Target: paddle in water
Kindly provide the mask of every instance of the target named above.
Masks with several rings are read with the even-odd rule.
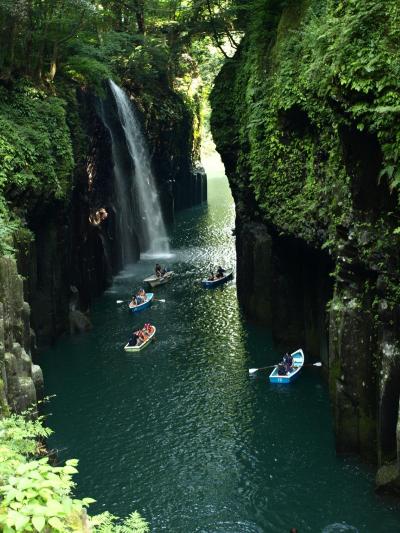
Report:
[[[260,370],[276,367],[278,366],[276,363],[275,365],[271,365],[263,367],[255,368],[250,368],[249,370],[249,374],[252,374]],[[320,367],[322,366],[322,362],[318,362],[311,364],[306,364],[302,366],[313,366]]]

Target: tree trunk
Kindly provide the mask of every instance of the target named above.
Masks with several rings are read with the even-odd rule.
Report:
[[[53,46],[52,58],[51,59],[49,73],[47,77],[48,81],[52,82],[53,81],[56,74],[57,68],[58,48],[58,44],[56,41]]]
[[[16,37],[17,27],[17,22],[15,18],[13,18],[12,23],[12,24],[9,36],[9,40],[8,61],[8,70],[11,75],[14,66],[15,52]]]
[[[134,7],[135,11],[138,30],[139,33],[144,34],[145,34],[146,30],[145,24],[144,9],[144,0],[135,0],[134,3]]]

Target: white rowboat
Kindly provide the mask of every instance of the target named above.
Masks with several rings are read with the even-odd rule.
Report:
[[[133,346],[129,346],[128,342],[123,349],[127,352],[138,352],[145,348],[153,339],[156,332],[156,327],[152,325],[153,329],[151,333],[146,341],[139,345]]]
[[[165,284],[171,280],[174,274],[174,272],[172,271],[168,271],[162,276],[157,277],[156,275],[152,275],[144,279],[143,281],[147,283],[152,287],[154,287]]]

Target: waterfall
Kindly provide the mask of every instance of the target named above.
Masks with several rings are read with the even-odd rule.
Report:
[[[118,154],[113,153],[115,168],[116,186],[121,188],[121,195],[117,192],[119,207],[121,211],[121,220],[126,224],[128,229],[132,223],[132,209],[134,205],[140,216],[140,228],[139,237],[142,250],[146,252],[148,256],[160,257],[169,254],[169,245],[154,178],[151,169],[147,145],[141,130],[140,124],[132,104],[123,90],[111,80],[108,80],[117,106],[118,116],[124,132],[127,146],[133,169],[128,190],[124,178],[120,173],[121,165],[117,162]]]
[[[132,195],[131,188],[131,175],[127,180],[125,176],[131,172],[123,163],[124,160],[122,152],[123,149],[118,141],[118,136],[112,122],[107,114],[104,104],[100,102],[100,114],[103,122],[110,134],[112,151],[113,169],[115,180],[115,195],[116,205],[114,208],[116,215],[116,222],[118,239],[121,250],[122,267],[123,266],[133,263],[136,257],[133,237],[134,233],[131,200]]]

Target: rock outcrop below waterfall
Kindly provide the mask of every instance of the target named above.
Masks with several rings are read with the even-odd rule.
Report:
[[[399,486],[400,475],[399,462],[400,423],[399,412],[400,382],[399,328],[400,278],[399,240],[400,212],[398,201],[399,171],[398,142],[400,132],[398,118],[399,105],[398,56],[392,62],[386,60],[399,37],[400,8],[395,0],[379,3],[367,0],[337,4],[318,0],[285,3],[256,1],[247,14],[246,34],[235,56],[227,62],[218,76],[212,96],[212,128],[217,147],[223,158],[237,207],[238,293],[243,306],[248,315],[272,328],[275,336],[288,348],[302,344],[308,357],[321,358],[328,369],[338,451],[357,453],[383,467],[378,476],[379,485]]]

